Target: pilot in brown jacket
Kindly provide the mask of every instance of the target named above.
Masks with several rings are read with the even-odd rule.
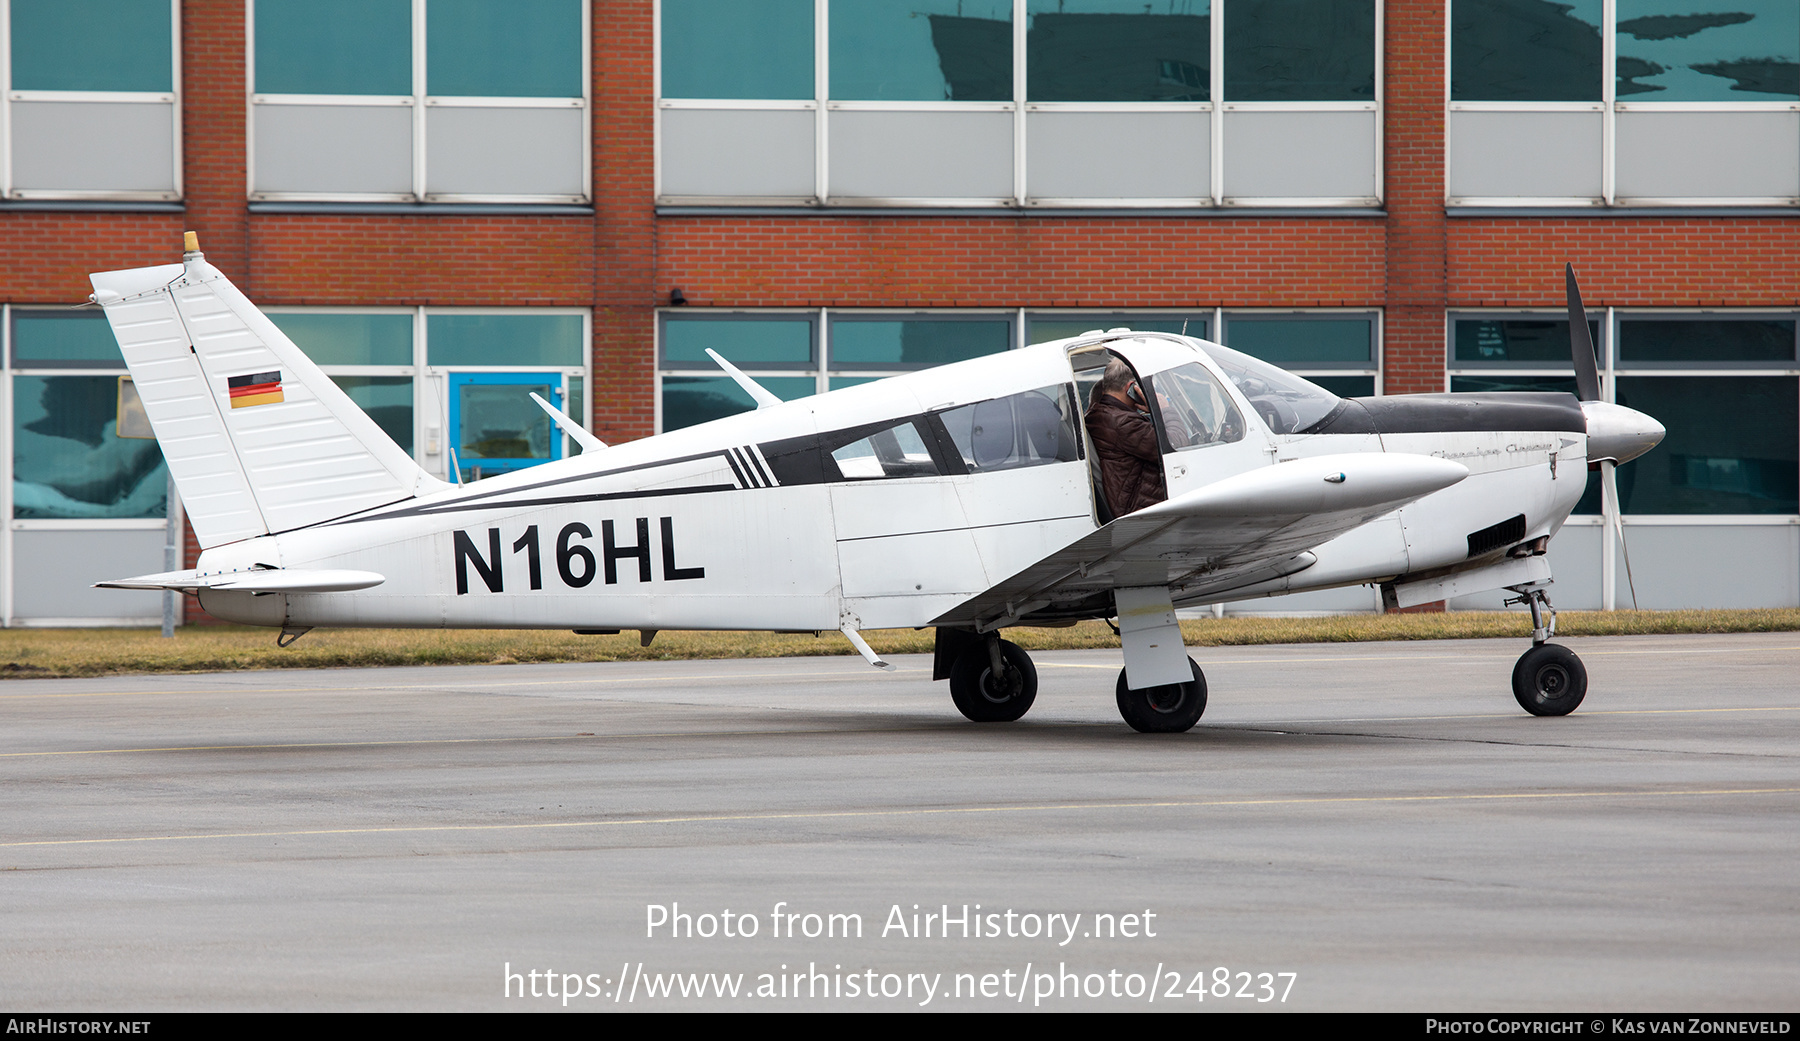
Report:
[[[1100,464],[1102,489],[1113,516],[1118,518],[1167,499],[1161,449],[1140,388],[1130,367],[1116,358],[1110,362],[1091,394],[1085,422]],[[1186,443],[1185,435],[1171,429],[1171,439],[1178,447]]]

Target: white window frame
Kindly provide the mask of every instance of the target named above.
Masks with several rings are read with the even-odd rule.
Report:
[[[829,96],[829,0],[814,0],[814,98],[806,100],[713,99],[672,99],[663,97],[661,57],[662,0],[654,0],[653,69],[655,99],[653,163],[654,194],[658,205],[731,206],[811,205],[820,207],[879,208],[1184,209],[1245,207],[1336,208],[1380,206],[1385,193],[1384,146],[1384,53],[1385,1],[1374,0],[1374,99],[1370,101],[1269,102],[1224,102],[1224,9],[1231,0],[1210,0],[1210,102],[1041,102],[1027,100],[1028,0],[1012,0],[1013,97],[1012,101],[916,102],[832,100]],[[902,198],[836,197],[831,192],[829,161],[831,111],[1006,112],[1013,116],[1013,190],[1011,198]],[[1205,113],[1209,120],[1210,193],[1205,196],[1165,198],[1039,198],[1029,194],[1027,134],[1030,114],[1039,112],[1108,113]],[[669,110],[813,111],[814,117],[815,192],[811,197],[669,196],[663,192],[663,119]],[[1274,198],[1224,195],[1226,114],[1234,112],[1313,112],[1373,112],[1373,196]]]
[[[181,31],[180,0],[170,0],[171,90],[165,92],[12,90],[10,25],[12,0],[0,0],[0,198],[12,200],[139,201],[175,202],[183,197],[183,157]],[[20,189],[14,187],[13,106],[15,102],[160,104],[172,106],[172,190]]]
[[[408,95],[317,95],[258,93],[255,89],[255,0],[245,0],[245,147],[246,191],[251,202],[281,202],[571,204],[589,204],[592,199],[592,161],[581,162],[581,192],[577,195],[461,193],[431,193],[427,191],[429,152],[426,115],[431,108],[577,109],[582,110],[580,156],[592,160],[592,41],[591,4],[580,3],[582,96],[573,98],[440,96],[427,94],[426,13],[428,0],[411,0],[412,93]],[[411,109],[411,192],[353,192],[258,191],[256,186],[255,147],[256,112],[259,107],[285,105],[367,106]]]
[[[1800,101],[1621,101],[1617,99],[1617,0],[1602,0],[1601,21],[1602,50],[1601,97],[1598,101],[1452,101],[1453,0],[1447,0],[1444,13],[1444,177],[1446,206],[1527,208],[1550,207],[1613,207],[1621,204],[1636,207],[1800,207],[1800,196],[1742,197],[1632,197],[1621,200],[1616,189],[1616,131],[1618,114],[1629,112],[1719,112],[1723,113],[1800,112]],[[1566,113],[1597,112],[1601,114],[1601,196],[1597,198],[1572,197],[1460,196],[1451,195],[1452,173],[1451,167],[1453,123],[1457,112]]]

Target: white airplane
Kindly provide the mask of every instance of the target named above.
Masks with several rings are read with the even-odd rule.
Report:
[[[540,401],[588,450],[576,457],[455,487],[423,471],[210,263],[190,236],[182,263],[91,275],[203,551],[194,569],[100,583],[103,587],[192,591],[215,617],[282,629],[282,646],[315,626],[562,628],[583,632],[698,630],[841,631],[872,665],[890,669],[859,635],[865,628],[936,627],[935,679],[948,679],[954,704],[972,721],[1016,721],[1031,707],[1038,685],[1031,659],[1000,630],[1117,617],[1124,661],[1115,696],[1124,721],[1141,732],[1185,732],[1205,710],[1206,680],[1183,646],[1175,608],[1357,584],[1379,584],[1388,605],[1406,606],[1504,587],[1531,608],[1535,633],[1512,675],[1517,701],[1534,715],[1565,715],[1583,700],[1587,679],[1577,656],[1555,643],[1546,547],[1582,494],[1589,466],[1641,456],[1664,435],[1654,418],[1600,400],[1596,365],[1570,271],[1571,330],[1581,399],[1561,393],[1418,395],[1346,400],[1257,359],[1196,338],[1115,328],[783,403],[719,359],[760,406],[755,411],[609,448]],[[1115,519],[1104,498],[1104,467],[1082,417],[1104,372],[1116,359],[1139,397],[1137,419],[1158,431],[1162,500]]]

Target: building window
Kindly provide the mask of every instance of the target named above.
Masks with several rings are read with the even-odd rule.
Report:
[[[754,401],[704,353],[710,347],[782,400],[792,400],[951,362],[1005,351],[1016,344],[1017,312],[886,313],[830,310],[707,312],[685,309],[660,315],[658,430],[666,432],[754,409]]]
[[[96,314],[15,309],[11,310],[12,458],[12,518],[22,520],[161,519],[165,515],[167,475],[156,441],[119,436],[118,424],[125,364],[106,320]]]
[[[582,0],[531,0],[530,4],[482,0],[255,0],[250,6],[250,193],[252,200],[575,203],[589,199],[588,11]]]
[[[754,409],[754,401],[704,353],[711,348],[784,401],[963,360],[1000,353],[1011,348],[1115,329],[1174,333],[1208,339],[1222,323],[1231,346],[1281,365],[1341,395],[1373,395],[1378,382],[1379,313],[1368,311],[1269,312],[1248,310],[1146,311],[1047,310],[892,312],[829,309],[813,310],[710,311],[685,307],[660,313],[658,430],[666,432]]]
[[[0,171],[0,194],[9,199],[175,200],[181,194],[178,25],[179,3],[171,0],[0,0],[6,55],[0,63],[0,133],[5,161]]]
[[[1451,43],[1448,202],[1463,205],[1792,205],[1800,202],[1800,9],[1790,0],[1453,0],[1449,14]]]
[[[268,309],[268,317],[400,446],[432,473],[467,482],[578,454],[581,447],[563,434],[529,396],[535,392],[588,428],[584,393],[590,335],[585,311],[511,309],[503,311],[436,308],[362,308],[330,310]]]
[[[1242,205],[1368,206],[1380,201],[1380,6],[1371,0],[1177,0],[1158,5],[1108,0],[785,0],[754,8],[715,0],[662,0],[658,97],[658,201],[666,205],[1071,206],[1208,207]]]
[[[97,581],[164,570],[169,478],[159,446],[147,429],[123,360],[108,323],[100,311],[0,306],[0,340],[6,352],[5,400],[9,402],[9,448],[0,458],[0,623],[7,625],[142,625],[160,622],[163,597],[155,592],[123,592],[91,588]]]
[[[1615,310],[1608,320],[1590,319],[1606,398],[1642,411],[1663,422],[1668,432],[1664,442],[1646,456],[1618,470],[1619,512],[1628,515],[1792,515],[1800,513],[1800,359],[1796,346],[1800,315],[1760,313],[1659,314]],[[1568,321],[1553,314],[1451,314],[1449,388],[1453,391],[1576,390],[1569,359]],[[1577,513],[1601,513],[1599,482],[1593,477]]]
[[[1029,312],[1027,342],[1045,342],[1097,330],[1126,328],[1137,331],[1166,332],[1211,339],[1288,370],[1341,396],[1373,396],[1377,391],[1379,368],[1380,317],[1378,312],[1333,310],[1321,311],[1270,311],[1213,309],[1191,312]]]

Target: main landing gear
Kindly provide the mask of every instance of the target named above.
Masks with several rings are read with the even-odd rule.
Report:
[[[1036,670],[1027,653],[1016,645],[988,633],[984,638],[970,641],[955,658],[948,677],[953,701],[964,716],[975,722],[1011,722],[1023,717],[1034,702],[1038,684]]]
[[[1164,685],[1133,690],[1128,687],[1126,673],[1122,669],[1116,684],[1116,702],[1121,715],[1127,724],[1140,733],[1180,733],[1191,729],[1203,715],[1207,699],[1207,688],[1202,669],[1189,657],[1193,678],[1190,682]]]
[[[1581,704],[1587,690],[1587,676],[1583,665],[1577,655],[1564,646],[1551,644],[1547,641],[1555,635],[1555,612],[1542,588],[1517,588],[1521,595],[1507,600],[1507,604],[1526,604],[1531,612],[1533,624],[1533,647],[1521,656],[1513,669],[1512,684],[1516,700],[1529,713],[1540,716],[1565,716]]]
[[[952,698],[959,711],[971,721],[984,723],[1013,722],[1023,717],[1035,701],[1038,683],[1035,667],[1026,651],[994,634],[978,634],[965,630],[939,629],[934,678],[948,679]],[[1129,689],[1123,669],[1116,684],[1116,700],[1121,716],[1134,730],[1144,733],[1181,733],[1193,728],[1206,708],[1207,685],[1200,667],[1190,657],[1191,681],[1135,690]]]

